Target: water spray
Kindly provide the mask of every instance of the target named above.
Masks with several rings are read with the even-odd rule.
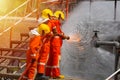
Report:
[[[103,45],[104,46],[112,46],[114,48],[113,51],[115,54],[115,71],[117,71],[119,58],[120,54],[119,55],[118,49],[120,49],[120,42],[118,41],[103,41],[99,40],[98,33],[100,31],[94,31],[93,30],[94,34],[92,38],[92,39],[91,43],[92,41],[92,46],[93,46],[97,48]],[[115,75],[114,80],[118,80],[118,77],[117,76],[119,75]]]

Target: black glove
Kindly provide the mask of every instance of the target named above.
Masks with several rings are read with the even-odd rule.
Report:
[[[68,35],[66,39],[69,40],[70,38]]]
[[[33,63],[37,60],[33,59],[32,58],[31,63]]]

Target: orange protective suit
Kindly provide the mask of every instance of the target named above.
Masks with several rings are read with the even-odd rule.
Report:
[[[48,56],[50,52],[50,40],[46,37],[47,40],[45,41],[43,46],[42,47],[40,53],[39,51],[40,54],[38,60],[38,65],[37,69],[38,73],[43,74],[44,74],[45,70],[45,66],[48,59]]]
[[[48,27],[49,28],[49,30],[47,31],[47,29],[44,30],[46,31],[46,35],[44,35],[44,37],[43,37],[43,44],[39,53],[40,54],[38,59],[37,71],[38,71],[38,73],[37,76],[39,76],[39,77],[43,75],[45,73],[45,66],[48,59],[48,56],[50,52],[50,33],[47,32],[50,32],[50,29],[49,26],[46,24],[43,25],[43,24],[39,24],[42,25],[43,28]],[[41,28],[40,30],[42,29],[41,26],[38,27],[38,29]],[[41,74],[39,75],[39,74]],[[48,33],[48,34],[47,33]]]
[[[26,78],[28,80],[34,80],[35,75],[37,67],[37,62],[39,54],[39,50],[41,43],[41,41],[42,37],[40,36],[34,36],[34,37],[30,39],[29,48],[27,52],[27,56],[26,54],[27,58],[26,62],[27,66],[26,64],[27,67],[30,63],[31,64],[27,71],[27,72],[23,78]],[[34,61],[33,62],[33,60],[34,60]]]
[[[54,78],[59,76],[60,75],[59,62],[59,58],[61,51],[60,53],[62,44],[62,38],[61,37],[56,35],[57,36],[52,37],[51,41],[49,42],[51,43],[50,46],[50,53],[48,61],[46,66],[46,70],[45,75],[48,76],[53,77]],[[62,34],[61,27],[60,29],[61,24],[59,20],[56,20],[52,19],[54,20],[50,20],[48,24],[50,27],[52,31],[55,27],[57,31],[57,33]]]

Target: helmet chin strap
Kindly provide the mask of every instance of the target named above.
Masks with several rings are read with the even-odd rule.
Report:
[[[58,20],[62,19],[61,14],[59,14]]]
[[[45,35],[45,31],[43,29],[41,35],[44,36]]]
[[[50,14],[48,14],[48,18],[50,19]]]

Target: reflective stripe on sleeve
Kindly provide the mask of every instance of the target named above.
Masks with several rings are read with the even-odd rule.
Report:
[[[55,29],[57,27],[55,26],[52,28]]]
[[[36,56],[36,54],[31,54],[31,56]]]
[[[60,36],[54,36],[54,38],[60,38]]]
[[[23,79],[28,79],[28,77],[27,76],[23,76]]]

